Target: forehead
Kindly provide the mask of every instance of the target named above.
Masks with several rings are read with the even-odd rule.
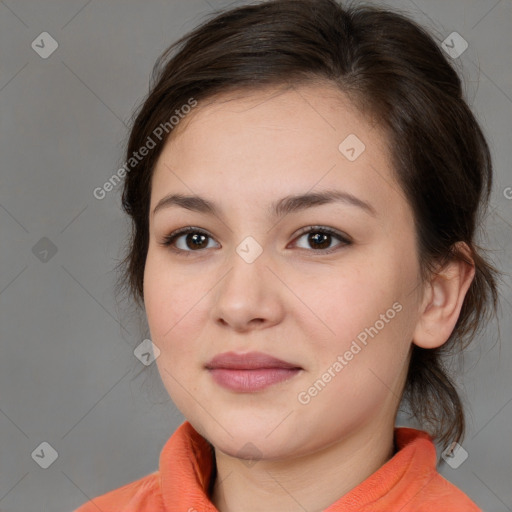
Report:
[[[369,131],[376,132],[372,136],[372,143],[383,143],[384,136],[367,114],[363,115],[340,89],[331,84],[317,84],[309,83],[298,86],[269,86],[259,89],[242,89],[216,95],[203,101],[193,110],[175,127],[168,142],[176,142],[193,137],[203,136],[208,132],[207,138],[217,135],[225,135],[236,136],[237,141],[243,140],[245,135],[252,137],[256,134],[262,136],[266,134],[270,142],[278,143],[284,148],[285,138],[290,140],[301,137],[310,141],[316,145],[319,139],[329,143],[335,142],[345,134],[364,134]],[[279,132],[285,132],[283,137],[275,138]],[[327,134],[331,135],[326,139]]]
[[[308,85],[299,87],[245,91],[214,97],[199,105],[181,121],[166,144],[156,165],[152,183],[152,209],[160,198],[171,190],[186,193],[229,195],[230,191],[247,190],[247,200],[255,199],[255,195],[269,197],[274,191],[303,192],[316,186],[322,188],[341,187],[354,194],[387,193],[383,186],[397,188],[391,169],[387,141],[380,127],[361,114],[343,93],[333,86],[319,85]]]

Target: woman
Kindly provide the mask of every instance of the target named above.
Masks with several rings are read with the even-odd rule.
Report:
[[[332,0],[276,0],[226,11],[186,36],[160,56],[153,86],[134,123],[128,143],[123,207],[133,220],[133,233],[122,276],[147,316],[162,382],[187,421],[172,435],[161,452],[159,471],[83,505],[78,512],[184,511],[473,512],[481,509],[437,472],[434,439],[452,452],[464,435],[464,412],[457,391],[441,361],[443,353],[465,346],[497,302],[495,271],[474,243],[476,227],[492,185],[491,157],[483,133],[463,98],[459,78],[433,39],[421,28],[403,16],[376,7],[341,7]],[[405,402],[424,430],[394,427],[400,403]]]

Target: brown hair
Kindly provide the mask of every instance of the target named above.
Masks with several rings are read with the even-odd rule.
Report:
[[[126,152],[127,161],[143,146],[154,131],[192,98],[199,102],[220,93],[269,85],[288,85],[323,80],[336,85],[360,110],[373,116],[388,136],[393,165],[398,181],[414,211],[418,251],[423,278],[427,279],[434,272],[436,263],[462,258],[475,267],[475,277],[466,295],[458,321],[448,341],[441,348],[428,350],[413,346],[409,369],[403,397],[411,412],[434,437],[445,444],[463,439],[465,424],[462,401],[443,363],[443,356],[456,348],[462,350],[484,324],[490,312],[496,311],[498,297],[496,279],[499,273],[482,255],[483,251],[475,242],[475,229],[487,205],[492,185],[492,167],[490,151],[480,127],[464,99],[459,77],[431,35],[406,16],[389,10],[366,5],[342,7],[333,0],[274,0],[254,5],[244,6],[219,14],[173,44],[159,58],[154,67],[150,93],[135,117]],[[118,285],[125,286],[138,305],[143,305],[143,277],[149,238],[149,211],[152,172],[167,136],[126,174],[122,199],[123,209],[132,219],[132,233]],[[455,243],[465,242],[472,253],[468,260]]]

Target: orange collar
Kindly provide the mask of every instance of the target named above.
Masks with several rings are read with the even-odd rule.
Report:
[[[364,481],[329,507],[323,512],[359,512],[371,504],[373,511],[389,510],[389,506],[406,505],[434,480],[439,476],[436,469],[436,450],[431,438],[426,432],[410,428],[399,427],[395,429],[395,443],[398,451],[390,460]],[[160,473],[162,498],[167,510],[176,510],[206,512],[219,512],[209,498],[208,493],[213,467],[213,455],[210,445],[192,426],[189,422],[185,421],[175,432],[166,443],[160,455]]]

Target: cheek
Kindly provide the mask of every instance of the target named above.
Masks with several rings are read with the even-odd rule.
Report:
[[[340,310],[332,326],[337,335],[323,338],[311,336],[310,341],[309,354],[313,357],[307,384],[302,390],[311,397],[318,396],[315,407],[328,410],[336,403],[344,406],[331,413],[340,421],[344,420],[347,409],[354,413],[354,419],[369,411],[380,408],[388,400],[392,401],[401,394],[403,376],[407,366],[408,353],[410,348],[411,322],[403,304],[391,297],[373,297],[371,301],[366,296],[364,309],[352,306],[348,301],[344,310]]]
[[[408,287],[403,283],[414,283],[414,268],[409,269],[397,259],[395,265],[384,258],[381,251],[381,258],[351,266],[349,272],[339,272],[335,280],[316,280],[297,281],[298,296],[307,297],[308,310],[304,309],[300,328],[314,358],[310,369],[315,376],[320,376],[330,369],[340,386],[358,383],[354,388],[356,395],[372,383],[379,385],[379,378],[387,385],[393,386],[394,381],[400,374],[406,361],[413,329],[413,308],[409,305],[413,295],[408,296],[401,291]]]
[[[144,288],[145,308],[149,326],[153,336],[163,341],[172,335],[173,331],[178,328],[180,319],[184,317],[190,308],[189,304],[193,299],[190,294],[192,287],[185,282],[179,271],[170,267],[169,263],[160,252],[149,249],[146,261],[144,276]]]
[[[333,345],[335,349],[342,348],[345,343],[359,334],[363,329],[372,325],[379,319],[379,315],[386,312],[396,300],[395,287],[391,276],[376,266],[360,261],[352,265],[346,265],[346,269],[329,269],[325,276],[319,275],[306,279],[301,275],[297,277],[293,287],[297,295],[306,306],[295,306],[304,310],[303,321],[310,339],[324,339],[326,346]]]
[[[197,395],[197,384],[194,378],[201,360],[201,348],[200,344],[201,322],[198,318],[203,314],[201,298],[205,294],[200,291],[200,286],[191,285],[190,280],[187,285],[183,282],[183,277],[177,277],[175,272],[171,272],[166,268],[165,264],[159,265],[153,260],[149,260],[146,267],[144,287],[145,291],[145,309],[152,342],[161,350],[156,362],[161,379],[169,395],[182,414],[190,415],[190,393]]]
[[[160,349],[161,354],[157,361],[165,366],[171,372],[181,371],[183,364],[190,366],[200,361],[202,348],[199,344],[202,330],[207,318],[207,294],[213,284],[208,285],[206,280],[198,278],[178,270],[169,268],[169,263],[165,261],[165,257],[153,257],[149,252],[145,267],[144,283],[145,310],[153,343]]]

